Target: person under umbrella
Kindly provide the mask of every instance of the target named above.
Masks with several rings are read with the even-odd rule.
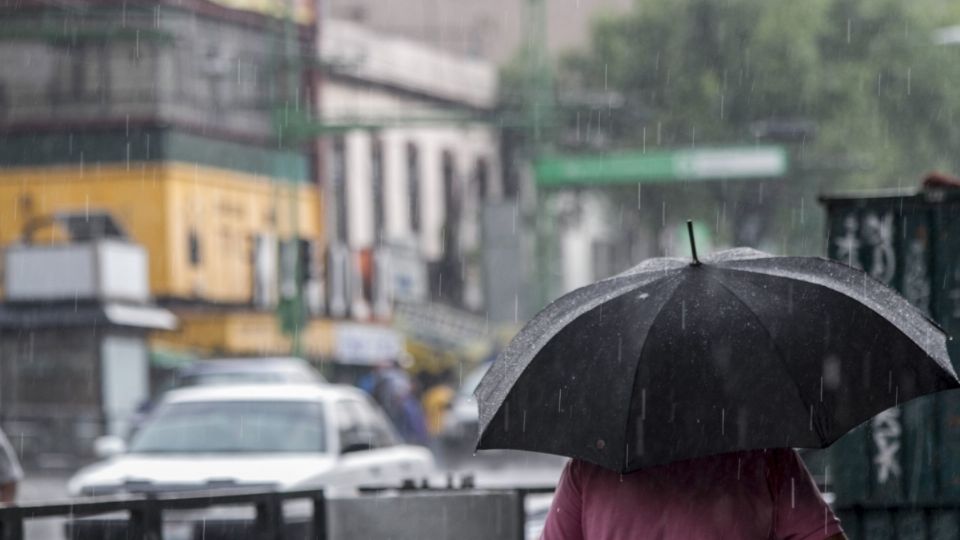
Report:
[[[743,539],[837,540],[846,538],[839,521],[826,503],[797,453],[791,448],[730,453],[668,464],[625,474],[621,474],[578,459],[568,462],[563,471],[543,531],[542,540],[621,539],[703,539],[720,538]]]
[[[476,391],[481,416],[478,449],[507,448],[546,452],[575,458],[565,469],[545,529],[545,538],[843,538],[839,526],[792,447],[823,448],[875,414],[915,397],[960,386],[947,355],[944,333],[896,293],[858,270],[819,258],[775,257],[750,249],[728,250],[700,263],[690,233],[694,260],[653,259],[627,272],[573,292],[551,304],[526,325],[496,361]]]

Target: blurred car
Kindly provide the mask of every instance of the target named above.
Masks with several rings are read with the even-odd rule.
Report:
[[[174,492],[228,488],[289,490],[321,486],[332,490],[354,488],[362,484],[399,485],[403,480],[423,478],[435,470],[432,454],[426,448],[402,444],[382,412],[364,392],[350,386],[332,385],[261,384],[189,387],[168,392],[127,446],[118,436],[98,439],[95,449],[105,460],[80,470],[67,484],[72,495]]]
[[[259,357],[257,358],[226,358],[195,361],[179,369],[168,384],[169,388],[224,385],[275,384],[314,384],[327,382],[322,375],[304,359],[293,357]],[[152,398],[143,401],[129,419],[127,438],[131,439],[140,429],[157,404],[159,398]]]
[[[326,382],[321,374],[303,359],[294,357],[269,357],[265,358],[230,358],[205,360],[194,362],[180,369],[176,378],[178,387],[185,387],[230,384],[305,384]]]
[[[439,435],[442,451],[448,464],[455,464],[464,458],[473,454],[473,447],[478,435],[478,422],[479,414],[478,405],[473,393],[493,362],[485,362],[468,373],[463,379],[443,418],[442,427]]]

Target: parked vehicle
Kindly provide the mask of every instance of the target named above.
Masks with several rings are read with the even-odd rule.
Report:
[[[235,358],[213,359],[194,362],[181,369],[177,375],[177,386],[181,387],[229,384],[275,384],[279,383],[302,384],[325,382],[321,374],[303,359],[294,357],[269,357],[265,358]]]
[[[491,362],[485,362],[472,370],[464,377],[443,419],[441,431],[439,437],[442,451],[447,465],[455,466],[465,458],[472,455],[478,432],[478,424],[479,412],[477,403],[473,393],[482,378],[490,367]]]
[[[364,392],[350,386],[328,385],[265,384],[204,386],[174,390],[167,393],[127,447],[119,437],[105,437],[97,440],[97,453],[107,459],[79,471],[68,483],[71,494],[82,495],[202,490],[217,488],[266,488],[280,490],[324,486],[334,491],[366,484],[399,485],[404,479],[419,479],[434,472],[433,454],[423,447],[402,444],[382,412]]]
[[[188,387],[226,385],[273,384],[313,384],[326,382],[322,375],[304,359],[293,357],[260,357],[256,358],[224,358],[195,361],[179,369],[168,383],[168,389]],[[158,403],[159,397],[143,401],[129,419],[127,438],[131,439],[141,428]]]

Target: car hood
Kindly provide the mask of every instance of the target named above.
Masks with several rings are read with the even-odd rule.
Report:
[[[182,491],[236,487],[286,489],[301,485],[308,486],[321,484],[323,475],[335,466],[335,458],[321,454],[271,455],[168,455],[126,454],[92,465],[79,471],[69,482],[69,490],[73,495],[88,494],[106,494],[122,492]]]

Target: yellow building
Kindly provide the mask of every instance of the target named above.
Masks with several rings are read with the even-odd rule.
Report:
[[[183,162],[143,162],[126,164],[104,164],[94,167],[74,165],[0,168],[0,218],[0,243],[7,245],[19,241],[28,225],[56,213],[110,212],[134,242],[145,246],[149,255],[150,285],[153,296],[173,309],[181,319],[179,331],[156,336],[155,342],[162,346],[190,350],[200,354],[246,355],[290,352],[291,339],[281,333],[275,311],[269,306],[254,307],[255,266],[254,249],[258,239],[322,238],[320,193],[313,184],[272,179],[266,176]],[[319,356],[330,349],[329,328],[320,320],[308,324],[303,333],[305,352]],[[50,224],[33,231],[33,242],[61,242],[65,232]]]
[[[144,246],[149,251],[151,292],[158,299],[195,299],[217,304],[247,304],[253,302],[253,244],[258,236],[273,233],[280,239],[290,238],[293,225],[291,205],[296,204],[298,237],[320,239],[320,195],[313,185],[273,182],[269,178],[229,170],[182,163],[161,162],[125,165],[108,163],[91,170],[72,166],[0,168],[0,209],[0,243],[5,245],[17,241],[29,221],[58,212],[108,211],[119,221],[134,241]],[[38,231],[34,241],[57,241],[62,231],[49,227]]]

